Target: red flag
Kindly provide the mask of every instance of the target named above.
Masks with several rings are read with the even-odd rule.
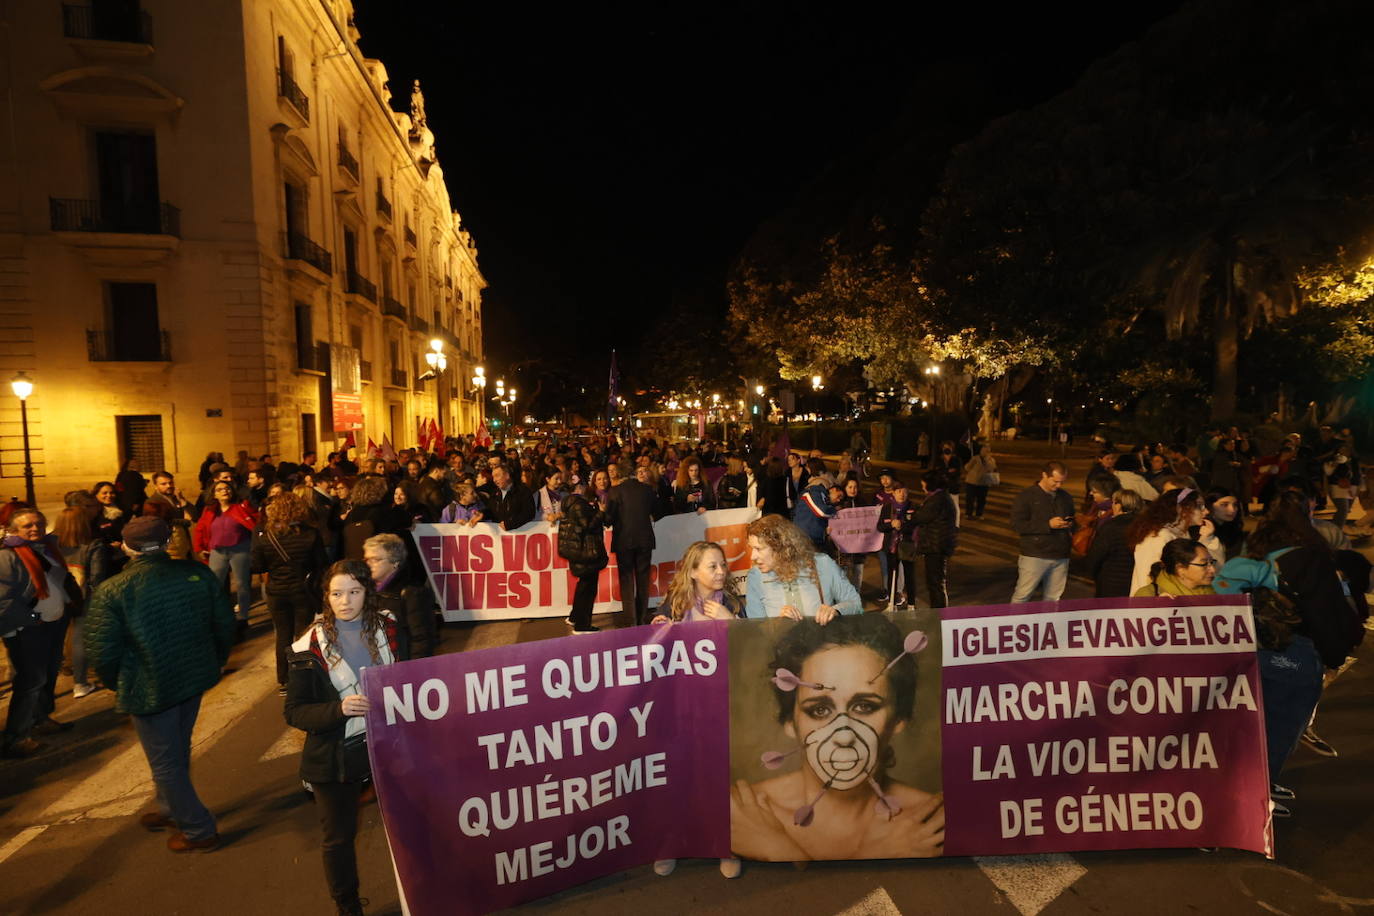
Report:
[[[354,431],[348,430],[345,434],[340,450],[347,452],[348,449],[357,447],[357,445]]]
[[[387,461],[397,461],[397,456],[394,447],[390,441],[388,436],[384,434],[380,450],[380,457]]]
[[[380,452],[378,445],[369,436],[366,454],[366,459],[374,459],[378,457]]]
[[[432,445],[431,450],[437,453],[442,459],[446,454],[446,445],[442,427],[437,424],[438,421],[431,419],[431,434]]]
[[[493,441],[486,424],[480,423],[477,431],[475,444],[482,447],[489,448],[493,445]]]
[[[417,434],[417,438],[418,446],[422,449],[428,449],[428,444],[429,434],[428,421],[422,420],[418,423]]]

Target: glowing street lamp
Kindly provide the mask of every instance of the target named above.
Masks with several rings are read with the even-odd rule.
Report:
[[[33,470],[31,462],[30,439],[27,418],[27,399],[32,393],[34,386],[32,379],[24,372],[20,370],[11,381],[12,391],[20,401],[21,409],[21,421],[24,461],[24,472],[26,500],[29,506],[36,507]]]

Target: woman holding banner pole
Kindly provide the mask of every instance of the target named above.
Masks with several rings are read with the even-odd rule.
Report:
[[[748,574],[746,589],[746,617],[785,617],[793,619],[813,618],[824,626],[840,614],[856,614],[862,612],[862,600],[853,585],[843,574],[833,559],[815,551],[812,541],[795,525],[778,515],[767,515],[748,524],[747,534],[753,564]]]
[[[408,657],[405,637],[393,617],[379,606],[379,599],[367,566],[358,560],[340,560],[326,571],[322,614],[292,646],[285,714],[287,724],[306,732],[299,776],[312,787],[323,832],[322,854],[328,889],[341,915],[362,916],[354,842],[356,836],[360,795],[371,774],[364,721],[369,705],[359,686],[362,667],[390,664]]]
[[[728,563],[721,545],[707,541],[696,541],[688,547],[677,567],[678,572],[670,584],[662,606],[667,613],[656,615],[651,623],[658,624],[737,618],[743,610],[743,602],[729,573]],[[727,878],[737,878],[742,870],[739,857],[720,858],[720,872]],[[677,859],[663,859],[654,861],[654,871],[662,877],[671,874],[676,867]]]

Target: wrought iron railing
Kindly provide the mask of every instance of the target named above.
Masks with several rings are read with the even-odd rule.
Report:
[[[407,387],[408,381],[408,373],[403,369],[393,369],[391,371],[391,386],[396,387],[403,388]]]
[[[309,98],[295,82],[291,73],[283,70],[278,70],[279,84],[279,95],[284,98],[308,121],[310,116]]]
[[[420,333],[425,334],[429,333],[429,324],[424,318],[417,314],[412,314],[408,316],[408,323],[411,329]]]
[[[373,381],[373,371],[372,362],[365,360],[360,360],[360,380],[369,382]]]
[[[140,362],[171,362],[169,333],[165,330],[158,330],[132,337],[107,330],[93,330],[87,329],[88,359],[93,362],[121,361]]]
[[[171,235],[180,237],[180,209],[165,202],[151,201],[94,200],[50,198],[51,228],[55,231],[73,231]]]
[[[286,232],[286,252],[289,259],[304,261],[326,274],[332,274],[332,258],[331,254],[306,236],[297,232]]]
[[[376,193],[376,208],[378,212],[384,214],[389,220],[392,216],[393,212],[391,203],[387,198],[379,189]]]
[[[359,295],[371,302],[376,303],[377,299],[377,292],[375,284],[356,272],[349,271],[346,275],[345,289],[347,293]]]
[[[148,12],[141,10],[97,11],[90,6],[70,5],[64,4],[62,8],[64,36],[70,38],[146,44],[151,45],[153,41],[152,20]]]
[[[405,320],[407,316],[406,310],[402,303],[390,296],[384,296],[381,304],[383,314]]]
[[[411,247],[417,247],[417,238],[413,229],[408,225],[404,227],[404,239]]]
[[[358,161],[343,143],[339,143],[338,148],[338,164],[356,180],[358,179],[360,174]]]

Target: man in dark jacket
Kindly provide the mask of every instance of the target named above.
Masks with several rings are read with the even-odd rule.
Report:
[[[521,482],[512,478],[510,470],[504,465],[497,465],[492,474],[492,486],[486,501],[486,520],[498,522],[503,530],[513,531],[534,520],[536,512],[533,493]]]
[[[607,522],[612,528],[612,549],[616,554],[623,612],[637,625],[649,623],[648,608],[649,574],[652,552],[656,544],[653,527],[654,489],[633,476],[628,460],[621,463],[622,482],[611,490],[606,510]]]
[[[214,576],[200,563],[170,559],[165,550],[172,531],[164,520],[149,515],[132,519],[123,530],[123,548],[132,560],[120,574],[104,582],[93,595],[84,631],[88,656],[105,685],[116,687],[117,709],[130,714],[152,770],[158,809],[144,814],[140,823],[149,830],[175,828],[167,844],[173,852],[213,850],[219,842],[215,821],[198,797],[189,775],[191,737],[203,693],[217,682],[235,639],[235,621],[227,597]]]
[[[1047,601],[1059,601],[1067,584],[1069,559],[1075,522],[1073,499],[1061,488],[1067,476],[1066,466],[1061,461],[1049,461],[1043,467],[1040,480],[1020,492],[1014,500],[1010,514],[1011,527],[1019,536],[1018,580],[1011,598],[1011,603],[1025,603],[1043,583],[1043,598]]]

